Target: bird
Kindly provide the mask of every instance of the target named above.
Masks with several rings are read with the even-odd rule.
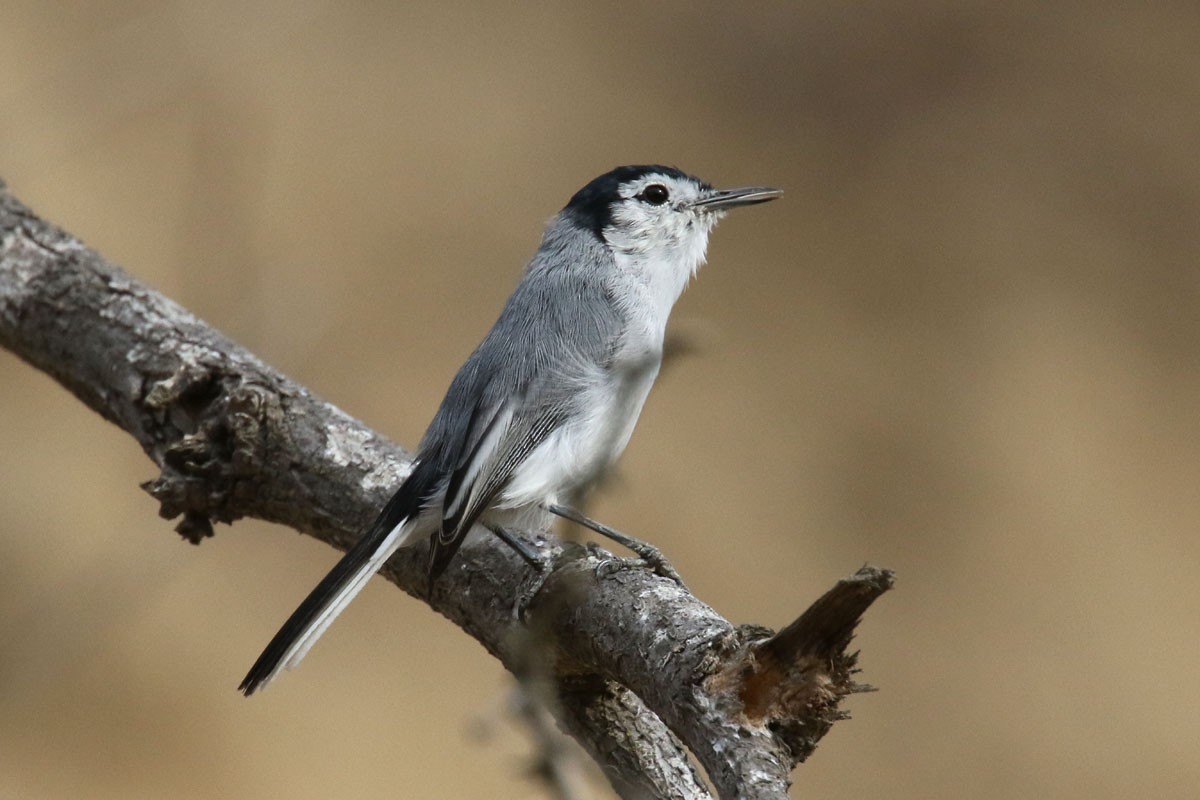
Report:
[[[583,523],[645,554],[658,551],[584,516],[572,507],[612,466],[626,446],[661,364],[666,324],[675,303],[705,260],[710,231],[729,209],[771,201],[783,192],[762,185],[721,190],[672,166],[632,165],[615,168],[586,183],[546,225],[540,244],[489,332],[458,371],[421,442],[410,472],[370,526],[281,627],[238,687],[247,697],[268,685],[283,669],[296,667],[342,610],[399,548],[429,540],[427,574],[431,588],[476,523],[489,529],[536,567],[537,558],[514,531],[546,529],[554,514]]]

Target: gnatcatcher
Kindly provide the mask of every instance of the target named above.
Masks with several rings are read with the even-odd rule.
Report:
[[[670,166],[621,166],[591,181],[548,223],[541,244],[491,330],[459,370],[420,445],[412,470],[369,528],[283,625],[239,686],[247,696],[268,684],[284,668],[293,668],[369,579],[400,547],[430,539],[428,570],[430,583],[443,572],[475,523],[485,526],[536,565],[537,559],[512,531],[546,528],[552,513],[570,518],[607,535],[615,533],[568,507],[612,465],[625,447],[660,367],[666,323],[672,307],[705,258],[709,233],[727,209],[770,201],[783,193],[766,187],[719,190]],[[639,552],[640,541],[624,539]]]

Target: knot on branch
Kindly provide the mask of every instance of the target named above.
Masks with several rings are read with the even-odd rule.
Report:
[[[189,362],[179,367],[173,375],[152,385],[144,396],[143,405],[157,425],[153,438],[158,444],[151,453],[162,470],[159,477],[141,486],[160,503],[160,515],[167,519],[183,516],[175,530],[194,545],[213,534],[213,522],[231,523],[243,515],[238,509],[246,506],[258,490],[272,421],[282,414],[278,394],[218,365]]]
[[[872,691],[872,687],[855,682],[857,652],[846,652],[860,618],[874,600],[893,586],[893,572],[866,566],[848,579],[843,579],[783,630],[771,635],[769,630],[748,626],[741,629],[743,643],[739,653],[708,679],[706,689],[726,703],[736,704],[745,723],[769,729],[787,745],[797,763],[805,760],[835,721],[849,717],[838,706],[843,698],[855,692]]]

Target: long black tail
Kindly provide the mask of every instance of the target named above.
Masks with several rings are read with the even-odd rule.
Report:
[[[415,522],[422,503],[423,473],[419,465],[385,506],[367,531],[310,593],[275,635],[246,675],[238,689],[248,696],[270,683],[282,669],[295,667],[336,617],[363,587],[369,579],[405,541],[405,535]]]

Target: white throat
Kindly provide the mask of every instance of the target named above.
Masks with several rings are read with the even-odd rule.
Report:
[[[658,329],[660,339],[672,307],[705,260],[709,232],[717,220],[713,214],[700,219],[681,217],[676,225],[638,225],[636,220],[623,220],[619,211],[612,226],[605,229],[604,234],[617,268],[612,285],[613,294],[624,311],[634,317],[642,317],[638,321]]]

